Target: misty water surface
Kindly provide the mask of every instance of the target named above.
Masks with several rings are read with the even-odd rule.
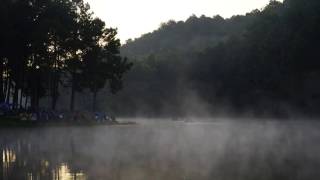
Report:
[[[298,121],[287,121],[283,122],[273,121],[254,122],[250,121],[202,122],[175,122],[162,120],[161,122],[153,123],[142,121],[137,125],[123,126],[73,127],[40,128],[20,129],[1,129],[0,136],[0,148],[2,159],[0,159],[0,179],[7,180],[39,179],[50,180],[62,180],[71,179],[84,180],[88,179],[101,180],[207,180],[297,180],[320,179],[320,123],[311,121],[306,122]]]

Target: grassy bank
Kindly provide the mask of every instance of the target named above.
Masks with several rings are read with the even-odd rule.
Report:
[[[32,127],[37,125],[37,123],[33,121],[22,121],[17,117],[0,117],[0,127]]]
[[[93,121],[28,121],[30,120],[26,121],[21,120],[17,117],[0,117],[0,128],[3,127],[13,127],[11,128],[18,127],[16,128],[23,127],[29,127],[27,128],[34,127],[62,126],[91,126],[110,125],[129,125],[136,124],[133,122],[126,122],[122,123],[116,122],[100,122],[100,123]]]

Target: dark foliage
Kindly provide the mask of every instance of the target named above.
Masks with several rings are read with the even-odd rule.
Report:
[[[47,96],[51,97],[52,110],[56,108],[57,101],[61,85],[65,85],[71,87],[71,92],[70,109],[74,110],[75,93],[84,89],[90,89],[95,97],[97,93],[108,82],[113,93],[121,88],[122,76],[132,65],[125,59],[121,58],[119,54],[120,43],[116,37],[117,31],[111,28],[106,28],[105,23],[99,19],[94,18],[89,6],[81,0],[52,0],[48,1],[36,0],[2,0],[0,6],[0,80],[0,103],[4,102],[13,104],[15,109],[31,107],[33,109],[38,109],[40,98]]]
[[[319,115],[320,99],[320,67],[319,54],[320,10],[320,0],[286,0],[282,2],[272,1],[262,10],[255,10],[244,16],[235,16],[229,19],[224,19],[218,16],[212,18],[191,16],[186,22],[177,22],[171,21],[163,25],[157,30],[133,41],[129,41],[123,48],[124,54],[136,58],[135,65],[128,81],[130,91],[124,91],[119,97],[131,103],[130,107],[137,107],[126,112],[131,113],[139,111],[150,114],[162,114],[167,113],[178,114],[184,114],[197,109],[193,106],[204,105],[210,113],[228,112],[253,114],[259,116],[271,116],[285,117],[294,113],[302,115]],[[199,102],[191,99],[196,97]],[[122,103],[120,107],[126,107]]]

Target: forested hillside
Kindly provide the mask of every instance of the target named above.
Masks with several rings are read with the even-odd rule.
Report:
[[[172,20],[161,24],[160,28],[151,33],[146,34],[141,37],[134,40],[128,40],[126,44],[122,48],[122,54],[132,57],[139,57],[137,58],[145,57],[152,54],[161,54],[172,51],[177,52],[197,51],[201,51],[209,47],[213,47],[222,42],[225,42],[233,36],[239,36],[243,35],[248,25],[251,24],[255,17],[255,11],[244,16],[235,16],[229,19],[225,19],[218,15],[211,18],[204,16],[198,17],[194,15],[190,16],[185,22],[181,21],[177,22]]]
[[[122,52],[130,58],[135,64],[132,70],[126,78],[127,88],[116,97],[109,97],[109,108],[116,112],[124,114],[153,115],[159,115],[163,114],[180,116],[194,114],[200,115],[215,114],[247,114],[264,117],[269,116],[286,117],[292,115],[302,115],[307,114],[318,115],[320,104],[320,74],[319,43],[317,42],[320,38],[320,0],[286,0],[282,2],[272,1],[262,10],[255,10],[244,16],[235,16],[229,19],[224,19],[218,16],[212,18],[192,16],[184,22],[176,22],[172,21],[165,23],[157,30],[127,43],[122,48]]]

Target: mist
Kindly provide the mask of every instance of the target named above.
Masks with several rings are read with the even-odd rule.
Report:
[[[213,122],[174,122],[165,119],[153,121],[149,119],[145,121],[136,119],[140,125],[109,127],[82,127],[31,129],[1,130],[0,147],[2,154],[0,177],[5,180],[10,179],[120,179],[142,180],[147,179],[166,179],[170,180],[203,179],[231,180],[263,179],[270,180],[299,179],[303,180],[314,179],[320,175],[318,170],[320,163],[320,157],[318,153],[320,147],[318,142],[320,137],[318,122],[290,121],[284,123],[272,120],[261,122],[250,120],[235,121],[224,119],[217,119]]]
[[[271,0],[267,5],[243,14],[240,5],[244,7],[245,3],[238,1],[222,10],[238,7],[240,15],[231,16],[229,12],[208,15],[210,7],[195,1],[180,3],[146,2],[126,2],[127,11],[119,10],[116,6],[98,7],[99,11],[110,12],[115,19],[128,21],[130,27],[124,30],[135,36],[135,29],[145,29],[147,33],[125,42],[121,39],[123,28],[112,27],[97,16],[86,0],[2,0],[0,6],[0,180],[215,180],[317,180],[320,175],[320,110],[320,65],[319,60],[320,0]],[[159,23],[153,17],[163,14],[162,9],[169,10],[165,14],[165,22],[152,32],[148,23]],[[169,17],[172,11],[181,17]],[[148,9],[141,5],[153,5]],[[247,5],[258,6],[248,1]]]

